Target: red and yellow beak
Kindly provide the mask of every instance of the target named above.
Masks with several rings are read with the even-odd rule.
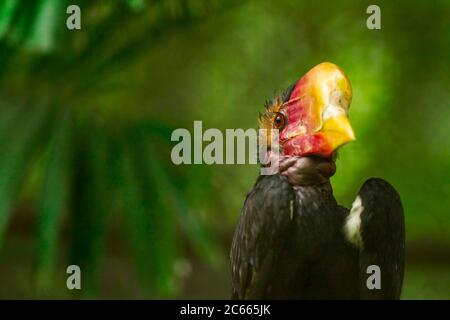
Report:
[[[348,118],[348,111],[352,97],[352,91],[350,82],[342,70],[334,64],[326,62],[316,66],[297,82],[284,109],[288,124],[280,134],[280,140],[285,155],[295,155],[299,156],[314,155],[329,157],[337,148],[346,143],[356,139]]]

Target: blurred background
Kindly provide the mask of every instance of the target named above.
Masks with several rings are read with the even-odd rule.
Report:
[[[407,260],[403,299],[450,299],[450,69],[450,3],[446,1],[375,1],[381,8],[381,30],[366,29],[366,9],[372,1],[325,1],[113,0],[80,1],[50,0],[0,0],[0,298],[121,298],[195,298],[199,299],[228,298],[230,293],[228,255],[231,238],[241,207],[259,172],[256,165],[173,165],[170,158],[172,131],[176,128],[193,129],[193,120],[202,120],[204,128],[257,128],[257,115],[271,94],[288,86],[315,65],[326,60],[340,65],[352,81],[354,96],[349,115],[358,140],[342,148],[332,182],[337,200],[349,207],[364,180],[375,175],[389,180],[401,194],[407,223]],[[75,263],[82,269],[82,291],[66,289],[66,268]],[[66,29],[66,7],[77,3],[81,9],[81,30]]]

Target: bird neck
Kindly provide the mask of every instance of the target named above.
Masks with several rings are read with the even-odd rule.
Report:
[[[330,177],[335,174],[336,168],[334,160],[318,157],[303,157],[281,156],[279,160],[279,175],[286,176],[289,182],[293,186],[304,186],[302,187],[315,186],[323,188],[325,192],[327,190],[331,191]]]

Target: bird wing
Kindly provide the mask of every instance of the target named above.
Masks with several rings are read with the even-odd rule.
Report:
[[[345,230],[348,240],[359,247],[360,257],[359,261],[360,299],[399,299],[402,286],[404,271],[405,241],[405,230],[403,209],[399,195],[391,185],[382,179],[373,178],[366,181],[362,187],[349,213],[345,226]],[[377,271],[380,276],[378,285],[376,277]]]
[[[247,195],[234,236],[230,255],[232,274],[232,299],[263,299],[267,294],[269,282],[274,280],[271,273],[286,244],[287,238],[286,233],[290,232],[294,201],[294,191],[285,178],[278,175],[260,176],[251,192]]]

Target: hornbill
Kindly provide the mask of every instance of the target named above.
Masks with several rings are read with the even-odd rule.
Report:
[[[335,173],[335,154],[338,147],[355,139],[348,117],[348,111],[352,96],[352,90],[348,78],[338,66],[326,61],[314,67],[294,85],[267,103],[265,112],[259,115],[260,128],[279,130],[278,172],[272,175],[260,175],[246,198],[233,239],[231,251],[232,299],[400,299],[404,270],[404,246],[405,238],[403,210],[399,195],[391,185],[382,179],[371,178],[363,184],[350,210],[339,205],[334,198],[329,178]],[[381,282],[379,288],[368,285],[371,266],[377,266]]]

